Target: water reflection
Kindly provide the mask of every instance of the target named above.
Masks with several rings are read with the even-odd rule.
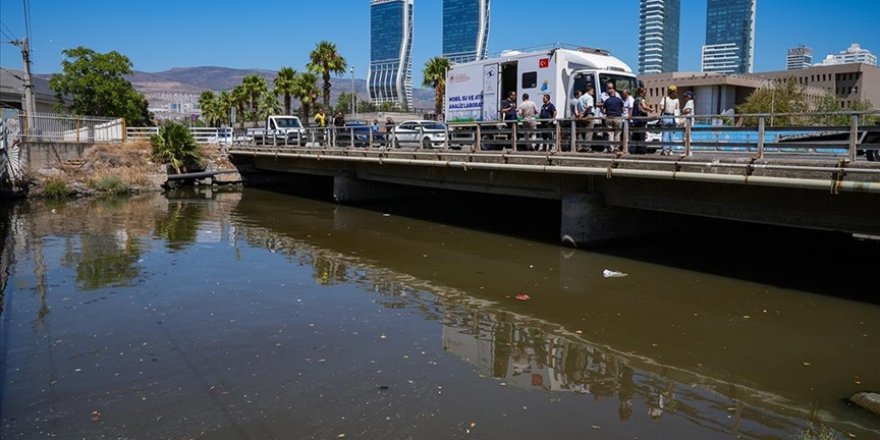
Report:
[[[252,369],[254,346],[271,341],[272,350],[283,351],[273,338],[297,322],[283,319],[264,321],[279,286],[264,279],[275,277],[287,283],[297,278],[259,271],[259,267],[224,265],[227,258],[243,264],[260,261],[254,250],[303,269],[323,291],[354,285],[384,309],[414,315],[438,328],[437,341],[448,358],[459,360],[475,373],[511,390],[572,397],[595,404],[590,411],[612,404],[618,421],[639,426],[643,434],[659,426],[674,426],[682,418],[705,432],[749,438],[789,438],[813,423],[822,423],[863,438],[880,435],[880,428],[868,417],[796,390],[812,385],[810,372],[773,370],[773,361],[785,366],[802,359],[802,353],[772,352],[752,336],[763,331],[788,341],[802,338],[816,345],[815,333],[826,333],[826,343],[843,340],[814,319],[811,329],[795,311],[799,302],[817,300],[794,294],[779,300],[787,321],[752,330],[729,317],[734,304],[715,305],[701,297],[699,314],[714,317],[705,327],[685,320],[693,314],[683,296],[671,297],[675,309],[663,309],[656,297],[670,296],[656,285],[687,274],[656,269],[657,283],[606,284],[603,291],[582,272],[622,261],[595,261],[576,253],[342,207],[259,193],[206,193],[134,198],[128,201],[76,201],[63,206],[17,205],[5,213],[0,228],[5,250],[0,257],[0,288],[6,286],[9,268],[15,263],[23,289],[31,287],[40,299],[34,318],[41,327],[55,306],[76,322],[77,307],[51,294],[57,267],[71,270],[80,291],[128,292],[132,306],[119,328],[139,320],[164,331],[171,349],[144,348],[146,361],[183,354],[186,367],[207,372],[226,387],[259,373],[268,389],[291,386],[288,372],[303,368],[291,358],[270,365],[285,372]],[[180,291],[170,278],[167,310],[157,306],[158,298],[136,287],[143,278],[159,279],[175,258],[189,272],[218,268],[189,280],[202,296]],[[102,334],[94,352],[128,352],[141,344],[142,333],[117,336],[115,328]],[[247,324],[241,324],[237,316],[222,317],[230,333],[217,336],[208,327],[223,310],[211,309],[202,302],[207,298],[249,311]],[[146,389],[185,371],[161,370],[144,385],[136,372],[147,371],[140,358],[124,378]],[[233,416],[214,394],[208,402],[223,409],[222,427],[265,417],[237,409]],[[168,431],[142,431],[147,438],[159,432],[196,435],[207,427],[183,419],[162,427]],[[857,340],[848,362],[858,368],[873,364],[874,350]],[[335,344],[343,351],[358,352],[364,348],[317,336],[306,345],[313,351]],[[875,311],[857,317],[850,305],[831,303],[826,310],[869,322]],[[189,307],[179,334],[167,329],[172,312]],[[517,302],[508,295],[525,285],[535,293],[532,302]],[[543,261],[546,271],[532,276],[527,262]],[[368,348],[368,360],[400,355]],[[245,279],[256,283],[228,290],[215,287]],[[671,334],[688,334],[688,347],[676,347]],[[220,347],[217,360],[198,350],[205,345]],[[837,366],[828,366],[819,375],[842,376]],[[217,385],[198,376],[199,385],[212,392]],[[251,337],[264,325],[272,329],[268,337]],[[712,286],[722,290],[742,287],[718,281]],[[298,315],[296,307],[278,311],[285,318]],[[701,346],[700,331],[717,348]],[[353,310],[341,319],[366,319]],[[863,379],[866,385],[876,380],[876,370]],[[707,369],[693,360],[717,364]],[[363,399],[373,399],[373,383]],[[278,296],[300,295],[295,288]],[[170,390],[181,393],[188,382]],[[184,407],[204,404],[187,400]],[[112,395],[126,395],[111,387]]]
[[[192,244],[196,242],[200,226],[203,219],[203,212],[202,206],[181,200],[169,200],[168,211],[156,217],[155,224],[154,235],[158,238],[163,239],[168,249],[172,251],[180,251]]]

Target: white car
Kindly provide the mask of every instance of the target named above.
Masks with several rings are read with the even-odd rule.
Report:
[[[411,120],[402,122],[395,127],[393,133],[398,146],[419,146],[426,149],[437,147],[443,147],[445,144],[447,126],[441,122],[426,120]]]

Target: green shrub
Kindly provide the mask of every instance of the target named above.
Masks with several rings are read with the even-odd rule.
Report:
[[[69,195],[71,191],[68,187],[66,182],[62,179],[53,177],[46,180],[43,187],[43,194],[46,198],[58,200],[63,198]]]
[[[163,163],[170,164],[178,174],[193,166],[198,167],[201,162],[201,158],[199,148],[188,128],[181,124],[169,121],[159,127],[159,132],[151,137],[151,143],[153,147],[153,151],[152,158]]]
[[[115,175],[105,175],[98,182],[94,184],[94,187],[97,191],[112,194],[127,194],[131,193],[131,187],[127,184],[119,177]]]

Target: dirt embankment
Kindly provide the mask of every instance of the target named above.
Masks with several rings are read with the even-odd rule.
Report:
[[[65,161],[46,168],[29,171],[25,180],[28,195],[36,197],[88,196],[99,194],[111,194],[138,193],[163,191],[167,180],[168,166],[151,160],[152,148],[148,141],[119,144],[97,144],[85,150],[81,159]],[[201,151],[203,168],[211,170],[224,169],[234,169],[225,154],[216,146],[202,146]]]

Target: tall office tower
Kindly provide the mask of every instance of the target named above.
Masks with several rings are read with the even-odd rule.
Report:
[[[706,40],[702,50],[702,71],[731,74],[736,73],[752,73],[754,60],[755,21],[756,11],[756,0],[708,0],[707,15]]]
[[[639,49],[639,74],[652,74],[678,71],[680,7],[680,0],[640,0]]]
[[[842,51],[835,55],[830,53],[820,64],[827,65],[857,63],[862,63],[872,65],[877,65],[877,56],[871,53],[869,50],[861,48],[858,43],[854,43],[846,50]]]
[[[368,79],[368,87],[371,100],[376,104],[390,102],[408,109],[412,104],[412,59],[411,55],[413,38],[413,0],[371,0],[371,61]]]
[[[786,61],[786,70],[800,70],[812,66],[813,62],[813,52],[811,48],[801,45],[797,47],[788,49]]]
[[[487,55],[487,45],[489,32],[490,14],[490,0],[443,0],[443,24],[442,47],[443,57],[447,58],[454,63],[469,62],[478,59],[485,59]]]

